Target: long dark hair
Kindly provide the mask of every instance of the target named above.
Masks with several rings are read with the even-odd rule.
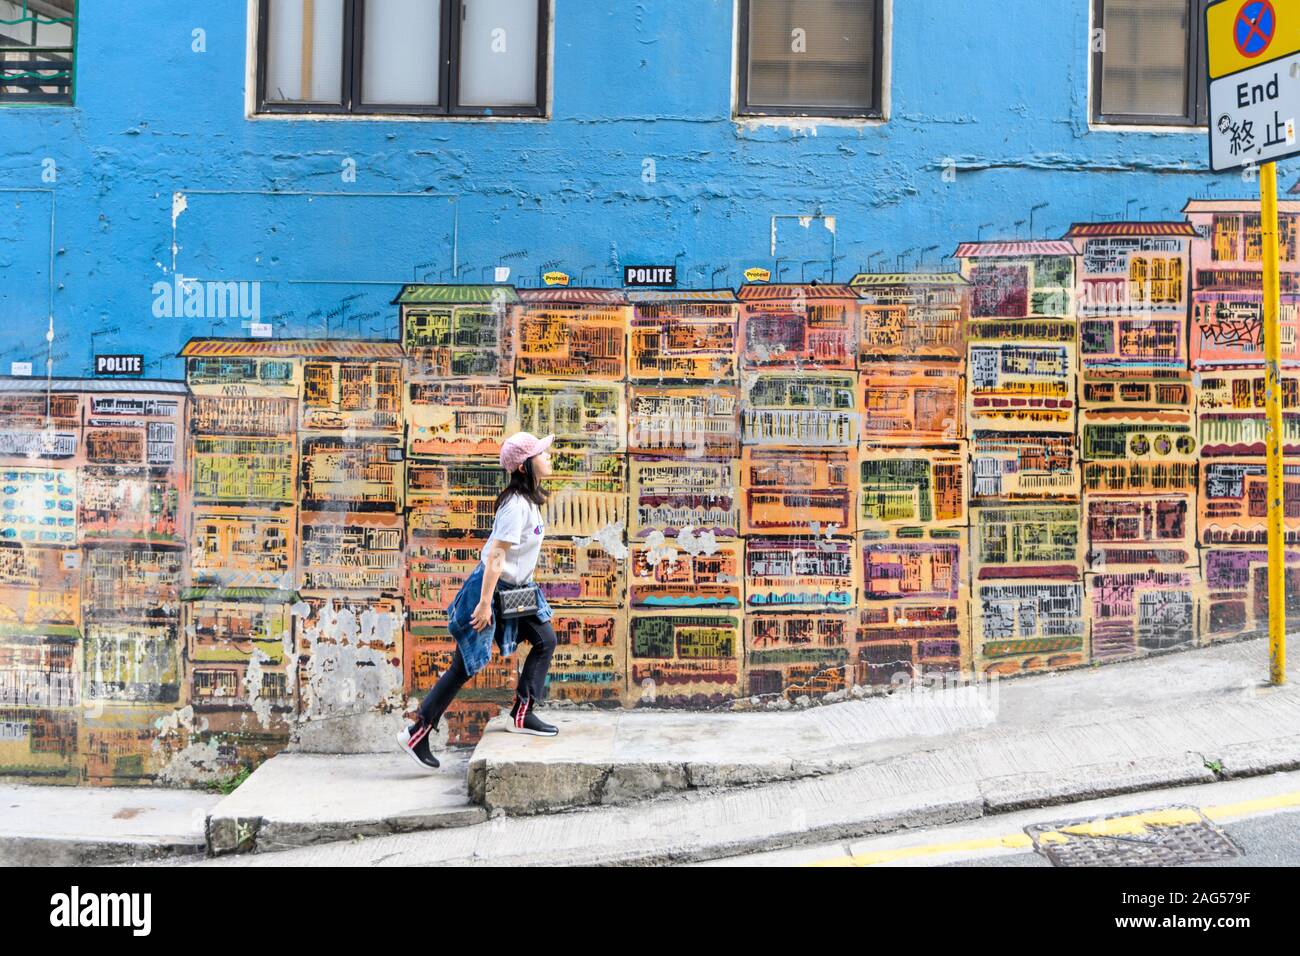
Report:
[[[493,510],[498,510],[511,495],[518,494],[540,507],[547,499],[547,493],[541,486],[534,473],[532,458],[528,458],[521,467],[510,473],[509,483],[498,495]]]

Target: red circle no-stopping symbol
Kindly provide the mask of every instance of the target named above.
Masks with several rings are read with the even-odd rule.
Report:
[[[1277,25],[1276,13],[1270,0],[1247,0],[1240,9],[1234,22],[1233,31],[1234,43],[1241,56],[1254,59],[1264,53],[1270,45],[1276,33]]]

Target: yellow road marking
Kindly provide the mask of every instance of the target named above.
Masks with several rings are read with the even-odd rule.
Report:
[[[1165,826],[1186,825],[1199,822],[1201,818],[1195,810],[1187,808],[1168,808],[1141,813],[1110,817],[1099,817],[1093,820],[1062,827],[1054,831],[1046,831],[1040,835],[1040,842],[1068,842],[1068,836],[1104,837],[1111,836],[1141,836],[1152,826]]]
[[[1027,834],[1017,833],[998,837],[961,841],[944,844],[876,851],[835,858],[810,864],[814,866],[869,866],[898,860],[957,851],[1008,848],[1032,848],[1032,841]]]
[[[951,853],[1000,849],[1031,849],[1034,841],[1022,831],[993,837],[875,851],[839,856],[805,865],[812,866],[847,867],[871,866]],[[1195,811],[1185,808],[1165,808],[1145,812],[1106,817],[1039,834],[1040,843],[1067,843],[1070,836],[1107,836],[1140,835],[1150,826],[1186,825],[1200,820]],[[1219,821],[1255,815],[1274,810],[1300,806],[1300,791],[1228,804],[1206,806],[1200,810],[1210,820]]]
[[[1208,818],[1215,820],[1246,816],[1277,809],[1300,806],[1300,791],[1228,804],[1204,807],[1203,811]]]

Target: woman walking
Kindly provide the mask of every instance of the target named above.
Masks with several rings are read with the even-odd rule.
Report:
[[[397,735],[404,752],[430,770],[440,765],[429,749],[429,736],[462,686],[489,661],[494,638],[503,656],[509,656],[522,638],[533,645],[519,675],[508,731],[545,736],[556,735],[557,728],[537,718],[533,705],[543,697],[546,677],[557,639],[549,622],[553,613],[540,589],[531,582],[545,533],[540,507],[547,497],[539,482],[552,474],[549,448],[554,435],[541,439],[522,431],[504,441],[499,457],[509,482],[496,500],[494,523],[477,568],[463,584],[448,609],[448,629],[456,641],[454,659],[422,701],[418,720]]]

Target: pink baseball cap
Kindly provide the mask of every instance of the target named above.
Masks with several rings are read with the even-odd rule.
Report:
[[[528,459],[548,449],[555,437],[553,434],[541,439],[527,432],[520,432],[511,436],[503,442],[500,453],[500,463],[507,472],[514,472]]]

